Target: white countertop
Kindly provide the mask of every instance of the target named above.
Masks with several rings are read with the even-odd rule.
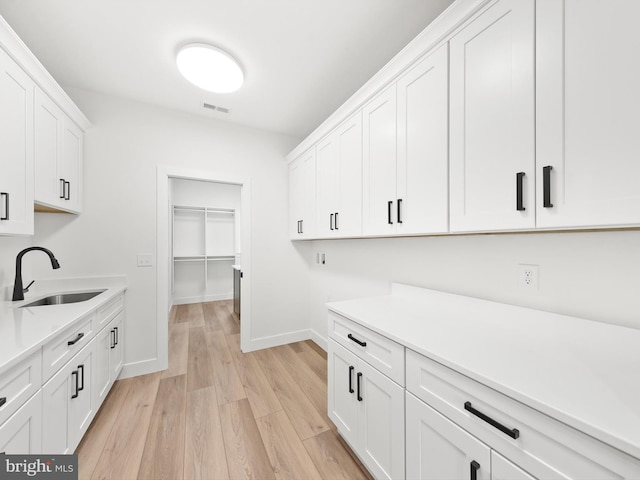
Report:
[[[409,348],[631,455],[640,459],[640,330],[592,321],[399,284],[392,284],[392,295],[328,303],[330,310],[367,327]]]
[[[126,289],[126,276],[117,277],[83,278],[48,281],[36,281],[28,293],[25,293],[25,300],[20,302],[0,301],[0,374],[35,351],[70,324],[104,304]],[[52,294],[90,291],[104,289],[102,293],[87,301],[63,305],[17,308],[23,305]]]

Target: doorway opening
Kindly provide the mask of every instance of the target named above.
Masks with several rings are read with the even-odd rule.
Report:
[[[242,272],[240,303],[238,307],[242,314],[240,325],[240,341],[242,350],[247,352],[251,335],[251,286],[250,183],[248,179],[210,172],[158,166],[157,173],[157,302],[156,308],[157,326],[157,361],[160,370],[166,369],[168,364],[168,317],[172,305],[179,304],[233,298],[233,276],[234,266]]]

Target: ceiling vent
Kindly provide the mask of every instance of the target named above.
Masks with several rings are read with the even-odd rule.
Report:
[[[229,109],[227,108],[222,107],[213,105],[206,103],[204,103],[203,106],[204,108],[213,110],[218,111],[224,113],[229,113]]]

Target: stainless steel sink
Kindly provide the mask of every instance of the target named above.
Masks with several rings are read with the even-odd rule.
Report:
[[[67,304],[86,301],[96,296],[105,291],[105,289],[87,292],[71,293],[58,294],[45,297],[22,306],[21,308],[30,307]]]

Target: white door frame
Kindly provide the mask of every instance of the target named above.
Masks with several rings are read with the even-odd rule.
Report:
[[[169,278],[170,266],[172,259],[169,240],[170,230],[171,205],[169,200],[170,180],[172,178],[239,185],[241,189],[241,261],[243,277],[242,282],[241,308],[242,318],[240,329],[240,343],[242,351],[248,351],[251,335],[251,237],[250,233],[251,219],[251,188],[250,179],[238,177],[231,175],[205,171],[191,170],[168,166],[157,166],[157,198],[156,211],[157,215],[156,238],[157,245],[156,254],[156,283],[157,349],[157,358],[159,370],[168,369],[168,317],[171,304],[171,299],[168,292],[171,279]]]

